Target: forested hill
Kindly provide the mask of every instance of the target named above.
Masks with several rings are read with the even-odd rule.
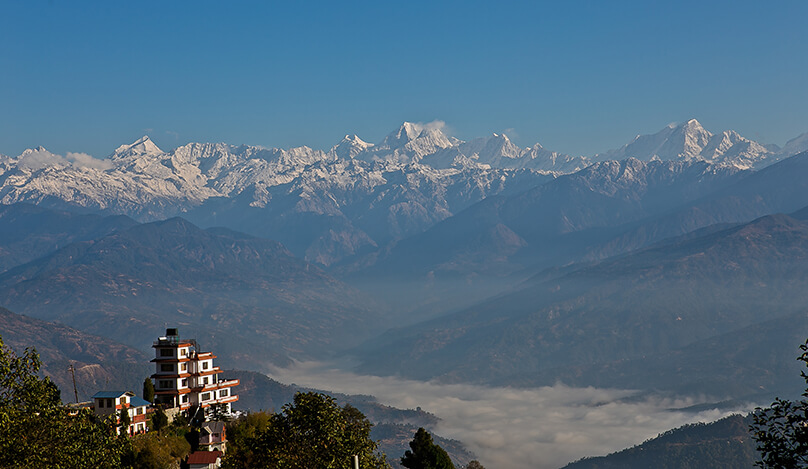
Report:
[[[602,457],[587,458],[567,465],[562,469],[684,469],[688,468],[699,469],[744,469],[754,467],[757,456],[754,443],[747,428],[751,422],[750,416],[733,415],[718,421],[707,424],[702,423],[687,425],[664,433],[637,446]]]

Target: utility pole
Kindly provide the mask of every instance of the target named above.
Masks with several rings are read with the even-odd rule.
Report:
[[[72,363],[70,363],[69,368],[70,373],[71,373],[74,391],[75,401],[78,405],[78,397],[76,383],[74,371],[74,367]]]

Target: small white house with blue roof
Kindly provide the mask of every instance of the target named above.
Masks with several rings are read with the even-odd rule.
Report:
[[[93,395],[93,408],[95,413],[104,419],[115,414],[118,427],[118,433],[125,431],[130,435],[141,433],[147,431],[146,422],[147,407],[151,404],[147,401],[138,397],[132,391],[101,391]],[[129,416],[130,424],[128,429],[124,429],[120,428],[120,416],[123,409],[127,411]]]

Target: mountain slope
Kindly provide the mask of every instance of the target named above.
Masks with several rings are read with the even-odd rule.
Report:
[[[128,228],[138,223],[125,216],[102,217],[97,215],[77,215],[69,212],[49,210],[43,207],[22,203],[10,205],[0,205],[0,273],[14,266],[31,261],[50,253],[72,242],[96,239],[115,231]]]
[[[599,239],[608,239],[623,224],[642,219],[696,199],[731,183],[742,175],[731,168],[715,168],[703,162],[643,162],[633,158],[619,162],[611,161],[595,164],[574,174],[559,177],[545,184],[510,197],[491,197],[417,235],[402,241],[379,256],[374,266],[365,273],[374,276],[408,273],[422,278],[427,275],[501,275],[515,272],[538,262],[551,265],[556,262],[567,262]]]
[[[624,361],[666,354],[706,340],[789,315],[801,314],[808,299],[808,223],[778,214],[695,238],[688,238],[625,256],[535,279],[514,292],[496,297],[448,316],[408,328],[393,330],[360,352],[364,360],[361,371],[384,374],[397,374],[422,379],[437,378],[447,381],[466,381],[490,383],[551,384],[571,367],[587,367],[590,374],[575,377],[580,385],[592,384],[601,375],[592,370]],[[634,376],[637,386],[650,389],[655,381]],[[729,366],[743,368],[745,363],[730,363]],[[791,332],[776,330],[783,338]],[[726,393],[736,391],[728,385]]]
[[[139,351],[99,336],[94,336],[60,324],[47,322],[16,314],[4,308],[0,308],[0,335],[5,345],[20,353],[26,348],[35,348],[43,363],[42,372],[60,387],[62,402],[74,402],[73,382],[68,367],[73,364],[79,401],[86,401],[99,390],[108,389],[121,389],[132,390],[141,396],[143,380],[153,372],[146,356]]]
[[[622,226],[618,234],[607,241],[591,246],[585,259],[599,259],[641,248],[670,237],[679,236],[710,225],[745,222],[771,213],[789,213],[808,205],[808,151],[779,162],[756,172],[740,173],[738,179],[723,187],[717,187],[715,191],[672,210],[655,214],[637,222]]]
[[[290,356],[306,357],[340,345],[338,341],[350,335],[361,337],[375,324],[378,314],[361,295],[330,277],[317,268],[295,258],[279,243],[223,230],[204,231],[180,218],[136,226],[93,241],[73,243],[45,257],[13,269],[0,276],[0,303],[28,315],[48,320],[55,320],[141,348],[150,346],[149,338],[158,336],[166,324],[176,324],[198,338],[205,347],[216,348],[223,357],[225,366],[237,358],[257,367],[268,362],[285,363]]]
[[[752,418],[734,415],[714,422],[687,425],[664,433],[637,446],[607,456],[588,458],[566,465],[563,469],[645,469],[651,467],[663,469],[686,468],[696,468],[713,469],[734,468],[738,469],[755,467],[755,461],[759,458],[754,443],[749,434],[748,428]]]

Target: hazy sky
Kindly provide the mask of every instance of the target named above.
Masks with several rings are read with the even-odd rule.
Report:
[[[376,143],[403,121],[444,120],[452,134],[463,140],[505,130],[519,145],[540,143],[550,150],[587,155],[622,145],[639,133],[653,133],[669,123],[696,117],[712,132],[731,129],[763,142],[780,144],[808,130],[808,1],[549,2],[375,1],[361,2],[181,2],[0,1],[0,153],[17,156],[24,148],[42,145],[57,153],[78,152],[104,157],[116,147],[148,133],[165,150],[193,140],[285,147],[305,144],[325,150],[349,132]]]

